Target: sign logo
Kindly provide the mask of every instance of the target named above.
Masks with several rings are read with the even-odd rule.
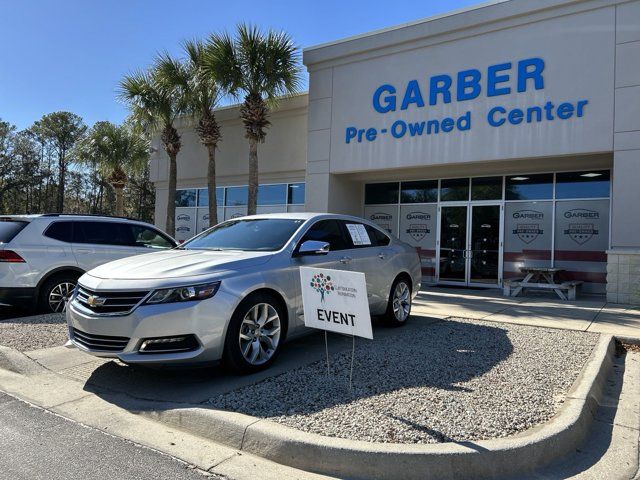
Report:
[[[538,220],[542,220],[544,217],[544,213],[537,211],[524,209],[526,210],[520,210],[513,213],[513,219]]]
[[[329,295],[335,288],[332,281],[330,276],[328,275],[325,276],[322,272],[314,275],[310,283],[311,287],[320,294],[322,303],[325,301],[325,295]]]
[[[520,240],[525,243],[528,244],[532,243],[541,234],[543,234],[543,230],[541,229],[539,224],[517,224],[515,229],[511,232],[516,235],[517,235]]]
[[[431,219],[431,215],[429,213],[419,212],[411,212],[406,215],[406,219],[409,220],[414,220],[414,219],[427,221]]]
[[[105,305],[107,299],[103,297],[99,297],[94,295],[90,295],[87,299],[87,304],[91,307],[95,307],[104,306],[104,303]]]
[[[410,224],[406,232],[408,234],[417,242],[421,241],[430,231],[430,230],[426,224]]]
[[[233,214],[230,218],[230,219],[234,219],[243,217],[243,214],[239,213],[235,213],[237,214]]]
[[[190,227],[186,226],[181,226],[176,228],[176,231],[181,232],[190,232]]]
[[[574,242],[580,245],[584,244],[593,238],[593,236],[598,234],[600,232],[595,228],[594,224],[582,223],[577,223],[573,224],[569,224],[569,229],[564,230],[564,234],[569,236]]]
[[[565,212],[564,217],[568,219],[574,218],[585,219],[599,219],[599,212],[593,210],[583,209],[573,209]]]
[[[209,218],[209,214],[205,214],[204,216],[203,214],[202,220],[204,221],[208,221],[210,217]]]
[[[177,216],[177,220],[180,221],[190,221],[190,215],[186,214],[180,214]]]

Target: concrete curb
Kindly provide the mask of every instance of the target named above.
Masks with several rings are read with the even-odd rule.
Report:
[[[30,375],[40,373],[47,370],[45,368],[21,352],[13,348],[0,345],[0,369],[7,370],[17,374]]]
[[[141,414],[228,446],[286,465],[321,474],[358,479],[372,478],[387,479],[416,479],[435,478],[442,479],[487,478],[517,474],[549,463],[574,450],[586,437],[602,396],[606,380],[612,368],[612,358],[615,353],[615,342],[611,335],[602,335],[580,375],[567,395],[567,399],[558,414],[545,424],[513,437],[470,442],[435,444],[394,444],[372,443],[328,437],[303,432],[272,422],[237,413],[197,408],[141,412]]]

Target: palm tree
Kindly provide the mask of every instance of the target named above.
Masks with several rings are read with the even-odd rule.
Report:
[[[185,41],[183,45],[187,59],[185,63],[167,57],[163,58],[158,67],[163,78],[171,85],[182,90],[185,101],[186,112],[198,119],[195,129],[202,144],[206,147],[208,154],[209,225],[214,225],[218,223],[217,214],[216,180],[216,171],[215,154],[218,144],[222,138],[219,124],[217,122],[214,111],[222,94],[216,73],[204,70],[205,45],[201,40]]]
[[[265,142],[266,130],[270,124],[268,119],[269,111],[275,107],[280,97],[298,93],[301,79],[299,53],[290,36],[286,33],[271,30],[265,33],[255,26],[240,24],[237,28],[235,40],[227,33],[212,35],[208,40],[205,57],[205,69],[219,78],[225,90],[234,96],[245,95],[239,112],[245,128],[245,136],[249,141],[249,173],[248,214],[256,214],[258,186],[258,143]]]
[[[114,189],[116,198],[116,215],[124,217],[124,188],[128,182],[130,175],[141,172],[145,167],[149,157],[150,147],[147,137],[126,124],[118,126],[106,121],[99,121],[94,125],[76,147],[76,154],[79,161],[96,166],[98,171]]]
[[[131,111],[131,118],[136,126],[143,129],[147,134],[160,130],[162,143],[169,158],[168,192],[166,224],[166,230],[170,235],[175,236],[175,208],[177,165],[176,159],[181,147],[181,138],[174,125],[175,118],[184,111],[184,99],[180,90],[169,84],[163,76],[160,67],[162,63],[169,56],[165,54],[158,57],[154,65],[146,72],[139,71],[124,77],[120,84],[119,99],[128,105]]]

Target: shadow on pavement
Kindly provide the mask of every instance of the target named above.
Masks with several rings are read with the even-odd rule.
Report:
[[[218,368],[194,370],[154,370],[110,362],[94,369],[83,388],[127,409],[158,410],[182,407],[188,404],[221,409],[268,417],[290,413],[293,407],[296,414],[307,414],[346,402],[409,387],[431,387],[448,390],[469,391],[459,384],[484,374],[512,354],[513,348],[505,328],[454,321],[438,321],[421,317],[412,317],[411,321],[401,329],[380,328],[374,329],[374,340],[356,339],[354,389],[349,391],[348,378],[351,361],[351,338],[330,335],[329,340],[332,376],[328,381],[323,334],[316,334],[288,343],[277,362],[267,371],[248,376],[237,376]],[[226,399],[229,393],[233,398],[239,390],[242,401],[235,403]],[[382,374],[384,382],[378,381]]]

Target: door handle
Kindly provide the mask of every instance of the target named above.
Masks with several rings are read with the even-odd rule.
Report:
[[[351,261],[351,257],[345,256],[341,258],[340,259],[339,261],[344,264],[349,263]]]
[[[88,254],[93,253],[93,251],[92,249],[80,248],[75,250],[79,253]]]
[[[379,257],[382,261],[383,260],[387,257],[386,256],[384,252],[380,252],[378,255],[378,259]]]

